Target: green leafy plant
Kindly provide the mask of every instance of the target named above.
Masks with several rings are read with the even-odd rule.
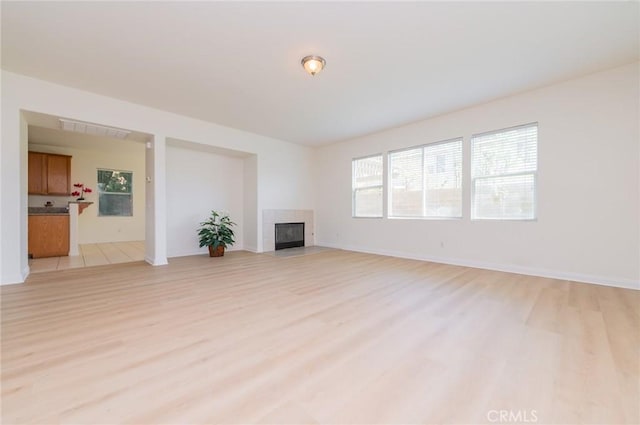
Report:
[[[198,232],[200,247],[211,247],[215,250],[219,246],[225,247],[233,245],[235,241],[232,227],[236,225],[227,214],[222,213],[212,210],[209,219],[201,223]]]

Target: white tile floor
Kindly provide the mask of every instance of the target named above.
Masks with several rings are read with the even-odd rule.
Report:
[[[79,247],[80,255],[76,256],[51,257],[47,258],[33,259],[29,260],[30,271],[34,273],[84,267],[138,261],[144,260],[144,241],[129,241],[127,242],[119,242],[92,244],[81,244]]]

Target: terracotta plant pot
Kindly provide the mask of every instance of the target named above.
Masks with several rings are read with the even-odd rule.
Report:
[[[210,258],[211,257],[219,257],[224,256],[225,248],[224,246],[219,245],[218,247],[214,249],[212,246],[208,246]]]

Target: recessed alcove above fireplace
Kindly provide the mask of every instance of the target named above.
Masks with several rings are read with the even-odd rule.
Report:
[[[267,252],[280,249],[276,247],[276,224],[303,224],[302,229],[298,228],[295,234],[291,227],[287,229],[283,228],[283,230],[290,233],[283,233],[288,239],[295,239],[298,241],[296,245],[286,246],[287,248],[291,247],[312,246],[315,244],[314,231],[314,215],[312,210],[263,210],[263,251]],[[300,231],[302,231],[302,245],[299,241]],[[293,241],[283,241],[287,243]]]

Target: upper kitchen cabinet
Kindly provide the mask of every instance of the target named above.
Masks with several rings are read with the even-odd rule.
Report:
[[[47,194],[47,177],[46,173],[47,165],[47,154],[32,152],[28,152],[28,194]]]
[[[39,195],[53,195],[68,196],[71,192],[71,156],[33,152],[28,152],[28,193]]]
[[[48,154],[47,157],[47,176],[48,194],[53,195],[62,195],[69,196],[71,192],[71,156],[57,155]]]

